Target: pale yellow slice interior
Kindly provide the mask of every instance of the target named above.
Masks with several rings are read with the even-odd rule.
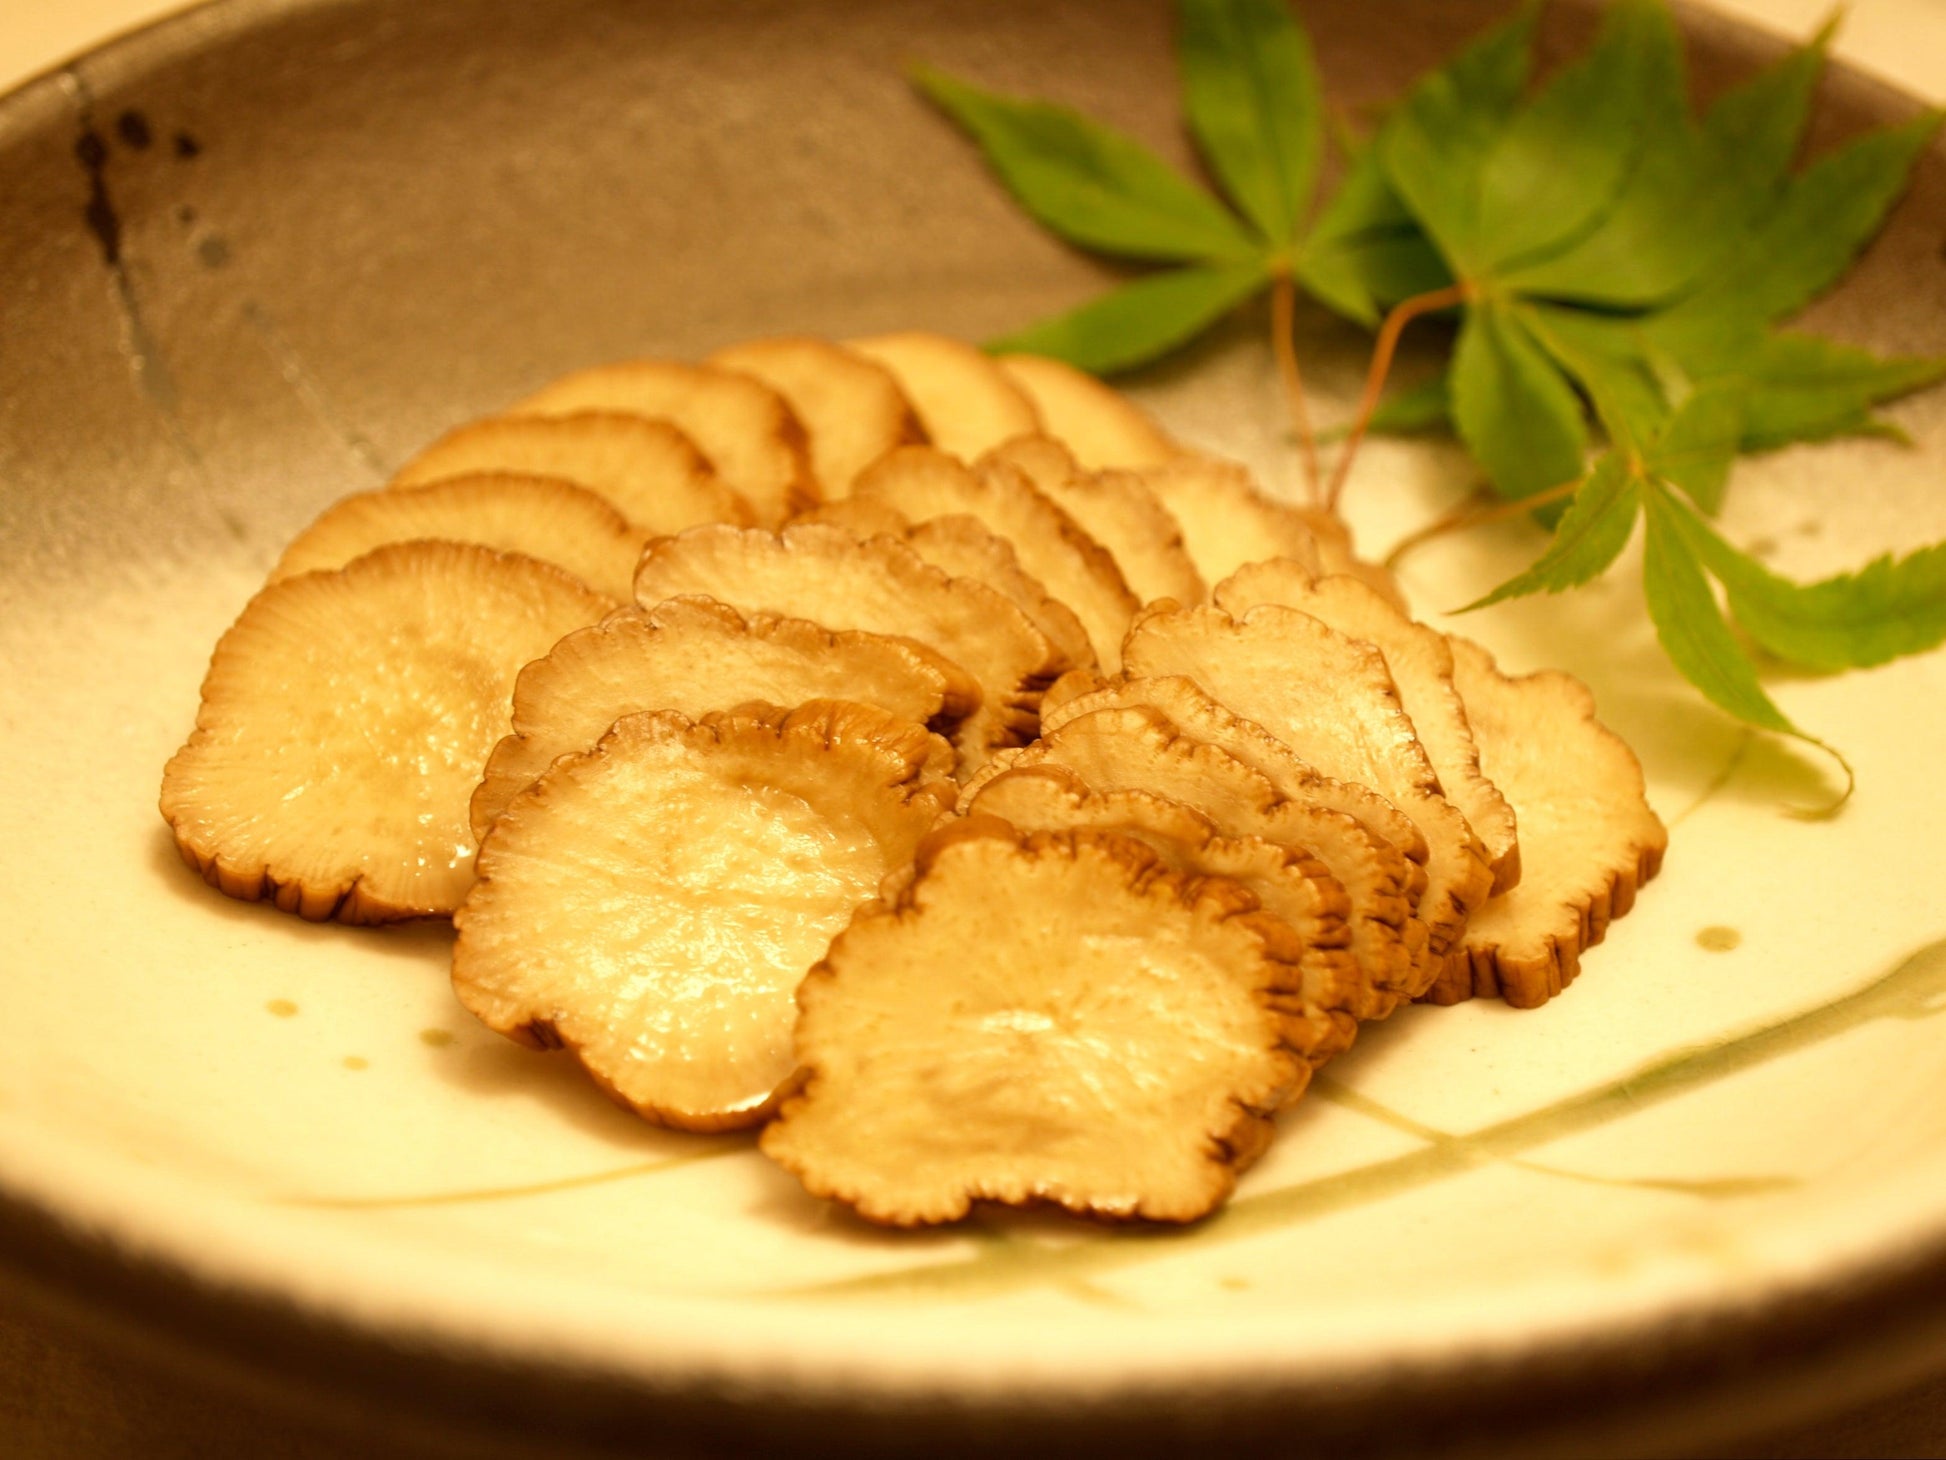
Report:
[[[289,545],[268,578],[272,582],[308,571],[337,568],[380,545],[417,539],[444,539],[521,553],[560,566],[611,599],[626,600],[631,595],[634,567],[649,534],[627,522],[604,498],[569,482],[534,476],[495,473],[464,476],[413,487],[371,491],[339,499]]]
[[[652,1121],[687,1129],[722,1129],[760,1122],[793,1068],[794,993],[804,974],[888,871],[906,862],[949,798],[950,783],[926,778],[931,736],[868,707],[815,701],[790,713],[713,715],[697,723],[667,711],[626,717],[591,752],[564,758],[512,803],[482,844],[478,882],[456,916],[453,985],[462,1003],[489,1026],[532,1046],[567,1046],[602,1087]]]
[[[670,422],[693,441],[721,479],[750,503],[761,525],[774,526],[818,500],[804,429],[781,395],[753,377],[734,371],[662,360],[636,360],[593,367],[563,376],[505,412],[512,417],[556,417],[589,411],[620,412]]]
[[[1138,475],[1181,527],[1185,548],[1203,580],[1212,585],[1228,577],[1244,564],[1270,557],[1292,557],[1321,572],[1317,538],[1302,512],[1263,493],[1244,466],[1202,457],[1185,456],[1167,464],[1139,470]]]
[[[1308,1068],[1286,1045],[1290,1018],[1275,1007],[1297,987],[1285,933],[1238,888],[1168,873],[1137,841],[1094,831],[1024,837],[985,817],[931,837],[895,901],[863,907],[801,988],[797,1046],[805,1082],[763,1134],[761,1148],[818,1194],[846,1202],[871,1221],[907,1226],[953,1221],[981,1201],[1180,1223],[1208,1213],[1269,1139],[1269,1115],[1303,1085]]]
[[[1182,451],[1150,416],[1119,392],[1089,374],[1056,359],[1028,354],[1013,354],[997,357],[1002,372],[1033,402],[1047,434],[1065,442],[1085,470],[1157,466],[1175,459]]]
[[[791,707],[815,699],[847,699],[879,707],[902,720],[948,730],[978,707],[980,689],[965,671],[915,642],[854,631],[834,632],[803,620],[760,615],[747,620],[730,606],[709,599],[687,598],[622,611],[567,636],[520,672],[512,701],[512,731],[494,747],[471,801],[471,823],[481,837],[509,802],[561,755],[591,748],[615,721],[629,714],[665,708],[693,718],[755,700]],[[951,760],[933,772],[950,776]]]
[[[813,470],[825,498],[847,497],[857,475],[896,446],[924,442],[926,433],[892,373],[876,362],[831,341],[807,336],[778,336],[742,342],[715,352],[709,363],[755,376],[783,396],[807,431]]]
[[[1040,430],[1041,421],[1031,401],[985,353],[962,341],[932,332],[904,331],[846,341],[848,347],[888,369],[915,410],[930,441],[943,450],[968,461],[1008,438]]]
[[[516,672],[565,634],[600,617],[611,602],[552,565],[471,545],[418,540],[377,549],[339,570],[304,574],[270,586],[254,597],[214,650],[193,735],[165,768],[160,807],[188,863],[231,897],[268,900],[307,918],[375,922],[451,912],[472,882],[475,845],[466,805],[488,751],[502,732]]]
[[[756,520],[750,504],[723,482],[688,437],[669,422],[614,412],[586,411],[559,416],[501,417],[468,423],[441,438],[401,468],[389,485],[401,488],[484,471],[547,476],[572,481],[607,498],[630,522],[653,534],[673,533],[695,524],[716,521],[752,526]]]

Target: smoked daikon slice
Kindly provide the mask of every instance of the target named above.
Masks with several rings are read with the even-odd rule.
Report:
[[[478,881],[457,914],[452,983],[462,1003],[488,1026],[534,1048],[567,1047],[609,1094],[656,1123],[698,1131],[760,1123],[793,1069],[794,993],[801,978],[888,871],[905,863],[951,796],[951,783],[929,775],[941,747],[921,728],[864,705],[813,701],[794,710],[708,715],[698,723],[666,710],[623,718],[591,752],[565,757],[513,800],[481,846]]]
[[[613,604],[565,572],[541,561],[472,545],[422,540],[382,547],[337,570],[302,574],[265,587],[215,647],[193,734],[165,769],[160,806],[186,861],[228,896],[266,900],[309,919],[367,923],[450,913],[472,882],[475,849],[466,806],[484,759],[503,729],[515,674],[563,635],[600,617]]]
[[[1582,953],[1602,940],[1611,921],[1631,910],[1639,888],[1659,871],[1668,832],[1647,802],[1640,764],[1624,741],[1596,721],[1593,697],[1580,681],[1557,670],[1510,678],[1499,671],[1487,651],[1457,635],[1452,639],[1457,683],[1480,745],[1483,768],[1505,792],[1520,821],[1524,868],[1520,885],[1480,907],[1428,997],[1438,1004],[1498,995],[1516,1007],[1536,1007],[1562,991],[1578,974]]]
[[[863,906],[801,988],[797,1044],[802,1083],[763,1134],[761,1148],[815,1194],[845,1202],[872,1221],[908,1227],[954,1221],[978,1202],[1052,1206],[1104,1218],[1189,1222],[1211,1211],[1270,1139],[1272,1114],[1304,1084],[1309,1068],[1289,1047],[1298,976],[1290,934],[1235,883],[1171,873],[1138,841],[1101,832],[1021,835],[992,818],[975,818],[934,833],[890,899]]]

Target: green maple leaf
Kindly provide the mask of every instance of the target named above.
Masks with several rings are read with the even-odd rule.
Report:
[[[1385,306],[1447,278],[1439,256],[1391,190],[1376,157],[1368,152],[1350,158],[1342,184],[1322,207],[1316,206],[1325,147],[1322,86],[1308,39],[1283,0],[1181,0],[1179,49],[1185,116],[1198,150],[1222,189],[1222,198],[1159,158],[1138,141],[1066,108],[992,92],[926,67],[915,72],[915,85],[976,142],[996,176],[1035,219],[1062,238],[1094,253],[1177,266],[1133,281],[1057,317],[1030,325],[992,343],[996,348],[1042,352],[1102,374],[1143,364],[1179,346],[1280,277],[1292,278],[1328,307],[1364,324],[1376,324]]]
[[[1532,11],[1523,10],[1417,86],[1379,139],[1390,178],[1475,299],[1466,312],[1496,310],[1495,332],[1538,345],[1547,367],[1522,371],[1516,392],[1448,384],[1452,421],[1502,494],[1519,498],[1578,477],[1559,444],[1574,437],[1576,409],[1561,382],[1590,404],[1606,434],[1623,443],[1652,436],[1689,390],[1733,381],[1745,391],[1746,450],[1881,428],[1870,408],[1946,374],[1946,360],[1878,359],[1863,350],[1776,331],[1772,326],[1832,285],[1878,228],[1938,120],[1930,116],[1855,139],[1794,174],[1790,170],[1831,30],[1691,118],[1679,38],[1662,4],[1624,0],[1610,9],[1597,44],[1532,98],[1522,101]],[[1558,476],[1550,483],[1508,426],[1533,419]],[[1495,351],[1465,345],[1454,368],[1484,369],[1501,363]],[[1513,205],[1521,195],[1546,204],[1538,221]]]
[[[1666,8],[1655,0],[1617,0],[1591,50],[1526,95],[1532,11],[1525,8],[1416,86],[1378,137],[1387,176],[1461,282],[1460,335],[1443,392],[1451,422],[1503,497],[1545,501],[1555,537],[1534,564],[1472,605],[1576,587],[1607,570],[1645,518],[1644,585],[1650,615],[1670,661],[1716,705],[1758,727],[1818,743],[1772,703],[1733,623],[1767,652],[1814,669],[1846,668],[1932,647],[1946,638],[1946,545],[1811,585],[1791,584],[1732,547],[1703,521],[1719,508],[1737,452],[1884,428],[1872,407],[1946,375],[1946,360],[1889,357],[1776,327],[1839,279],[1882,223],[1939,120],[1931,115],[1858,137],[1791,172],[1830,30],[1693,118],[1688,111],[1681,45]],[[1437,409],[1437,387],[1420,388],[1419,424]]]
[[[1886,554],[1858,570],[1804,585],[1782,577],[1722,538],[1690,503],[1714,498],[1745,436],[1748,392],[1739,384],[1722,384],[1695,393],[1640,450],[1610,449],[1598,459],[1558,522],[1551,545],[1534,564],[1469,607],[1481,607],[1535,592],[1562,592],[1590,581],[1614,564],[1641,518],[1647,518],[1644,570],[1645,596],[1659,638],[1676,667],[1717,706],[1754,725],[1817,745],[1844,761],[1833,748],[1793,723],[1764,692],[1755,661],[1730,627],[1731,620],[1762,650],[1800,666],[1828,672],[1870,666],[1946,644],[1946,543],[1927,547],[1899,559]]]
[[[1644,582],[1650,616],[1671,661],[1717,705],[1759,727],[1811,740],[1769,700],[1737,629],[1768,652],[1820,670],[1874,663],[1946,640],[1946,544],[1808,586],[1778,578],[1710,529],[1738,453],[1853,432],[1889,432],[1874,407],[1946,375],[1946,360],[1890,357],[1778,327],[1841,277],[1882,223],[1939,120],[1931,115],[1855,138],[1793,171],[1831,29],[1692,116],[1681,40],[1663,0],[1615,0],[1589,50],[1532,87],[1535,3],[1526,4],[1411,88],[1367,147],[1349,147],[1340,187],[1316,206],[1325,147],[1322,89],[1308,41],[1281,0],[1180,0],[1182,85],[1188,126],[1221,197],[1131,139],[1063,108],[998,95],[928,70],[917,84],[977,141],[997,176],[1042,225],[1089,251],[1168,266],[999,342],[1105,372],[1141,364],[1186,341],[1263,288],[1293,282],[1345,317],[1375,326],[1388,306],[1456,306],[1460,328],[1449,372],[1394,397],[1375,420],[1409,430],[1449,420],[1502,495],[1542,507],[1555,539],[1534,564],[1473,606],[1576,587],[1606,571],[1645,521]]]
[[[1731,614],[1752,639],[1766,651],[1801,666],[1828,671],[1873,666],[1946,643],[1946,543],[1932,545],[1900,558],[1886,554],[1857,570],[1804,585],[1784,578],[1730,545],[1693,510],[1671,495],[1665,507],[1674,535],[1704,568],[1722,584]]]
[[[1626,546],[1647,496],[1664,486],[1675,485],[1693,493],[1721,480],[1737,450],[1742,428],[1742,392],[1726,388],[1696,393],[1639,451],[1614,447],[1599,456],[1557,522],[1550,546],[1531,566],[1468,607],[1474,609],[1537,592],[1557,593],[1585,584],[1607,570]]]
[[[1263,267],[1255,262],[1230,265],[1194,265],[1146,276],[1076,308],[990,341],[989,348],[1002,353],[1020,352],[1052,356],[1098,374],[1108,374],[1142,365],[1186,342],[1264,288],[1269,278]]]

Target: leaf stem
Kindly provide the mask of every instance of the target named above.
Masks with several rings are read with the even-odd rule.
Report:
[[[1854,795],[1856,787],[1856,772],[1849,759],[1829,743],[1811,736],[1802,735],[1798,737],[1824,752],[1837,762],[1845,778],[1844,791],[1826,806],[1787,806],[1783,813],[1794,820],[1809,821],[1821,821],[1833,819],[1842,812]]]
[[[1273,276],[1271,294],[1271,323],[1273,351],[1284,388],[1292,422],[1298,437],[1307,487],[1313,503],[1320,501],[1322,478],[1318,460],[1317,439],[1311,423],[1301,372],[1294,341],[1296,288],[1288,268],[1279,268]]]
[[[1380,400],[1404,327],[1420,316],[1464,302],[1471,294],[1471,288],[1464,281],[1414,296],[1394,306],[1381,323],[1359,408],[1340,454],[1324,502],[1326,509],[1334,512],[1354,460]]]
[[[1459,507],[1401,539],[1389,552],[1383,561],[1386,570],[1392,570],[1407,553],[1429,541],[1452,532],[1524,515],[1572,496],[1585,478],[1575,478],[1543,491],[1512,501],[1499,500],[1483,489],[1477,489]]]

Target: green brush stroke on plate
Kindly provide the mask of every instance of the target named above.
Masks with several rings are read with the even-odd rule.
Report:
[[[1703,1178],[1612,1176],[1575,1171],[1538,1161],[1516,1158],[1507,1163],[1523,1171],[1587,1185],[1666,1192],[1710,1199],[1723,1199],[1772,1194],[1802,1186],[1802,1179],[1788,1175],[1769,1175]],[[1322,1075],[1311,1082],[1310,1095],[1358,1112],[1381,1123],[1432,1144],[1467,1144],[1474,1138],[1431,1127]]]
[[[1139,1264],[1297,1224],[1411,1191],[1498,1161],[1511,1161],[1538,1147],[1666,1102],[1882,1019],[1922,1020],[1946,1010],[1946,938],[1911,953],[1891,971],[1848,996],[1772,1024],[1706,1045],[1681,1047],[1589,1091],[1405,1155],[1234,1201],[1206,1222],[1184,1229],[1124,1229],[1113,1234],[1086,1232],[1058,1245],[1026,1240],[990,1244],[970,1257],[820,1284],[773,1290],[772,1297],[890,1296],[932,1298],[955,1293],[986,1294],[1043,1282],[1070,1284],[1080,1277]]]
[[[528,1184],[395,1195],[359,1196],[291,1196],[272,1198],[275,1205],[322,1210],[385,1210],[425,1208],[536,1197],[624,1181],[749,1151],[749,1141],[728,1141],[709,1149],[575,1176]]]

